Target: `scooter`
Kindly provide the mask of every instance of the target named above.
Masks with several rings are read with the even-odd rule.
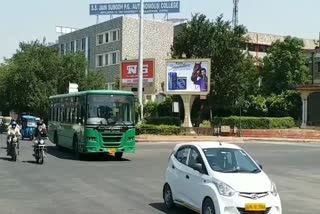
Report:
[[[8,141],[8,152],[10,157],[11,155],[12,161],[17,161],[17,155],[19,155],[19,149],[18,138],[15,136],[9,136]]]

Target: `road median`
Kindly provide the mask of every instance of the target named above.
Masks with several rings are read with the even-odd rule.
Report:
[[[163,135],[138,135],[136,138],[136,142],[139,143],[147,143],[168,142],[175,142],[179,143],[197,141],[220,141],[233,143],[250,142],[258,141],[273,142],[289,142],[310,143],[320,143],[320,139],[305,139],[307,138],[301,139],[286,138],[266,137],[241,137],[211,136],[183,136]]]

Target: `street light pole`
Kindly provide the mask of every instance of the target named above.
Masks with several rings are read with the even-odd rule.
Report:
[[[142,122],[143,118],[143,24],[144,6],[144,0],[140,0],[140,18],[139,37],[139,64],[138,69],[139,67],[138,76],[138,95],[140,106],[140,110],[141,114],[140,118],[140,122]]]

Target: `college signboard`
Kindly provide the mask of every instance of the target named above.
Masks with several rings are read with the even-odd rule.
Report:
[[[184,60],[167,60],[166,73],[166,85],[165,89],[167,94],[180,94],[201,95],[205,95],[209,94],[210,90],[210,81],[211,63],[211,59],[188,59]]]
[[[90,15],[114,15],[135,14],[139,14],[140,12],[140,3],[138,2],[131,2],[129,3],[120,3],[98,4],[90,4]],[[161,2],[145,2],[144,5],[144,13],[146,14],[167,13],[179,13],[180,11],[180,2],[178,1],[165,1]]]
[[[121,89],[126,90],[128,90],[134,88],[138,89],[138,77],[139,71],[138,64],[138,60],[134,60],[132,61],[122,61],[121,66],[121,78],[120,82],[121,84]],[[145,59],[143,63],[143,83],[144,91],[147,92],[151,91],[150,94],[153,90],[154,86],[154,76],[155,70],[154,59]]]

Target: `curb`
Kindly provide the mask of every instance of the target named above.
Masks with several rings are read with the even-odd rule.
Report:
[[[311,143],[320,144],[320,139],[299,139],[279,138],[256,138],[252,137],[236,138],[225,138],[227,137],[221,138],[199,138],[195,137],[181,138],[169,138],[171,137],[161,139],[161,137],[157,139],[156,137],[145,137],[147,138],[137,139],[136,140],[137,143],[172,143],[176,142],[179,143],[183,142],[204,141],[206,142],[211,141],[232,142],[237,143],[241,142],[254,143],[254,141],[275,142],[299,143]]]

